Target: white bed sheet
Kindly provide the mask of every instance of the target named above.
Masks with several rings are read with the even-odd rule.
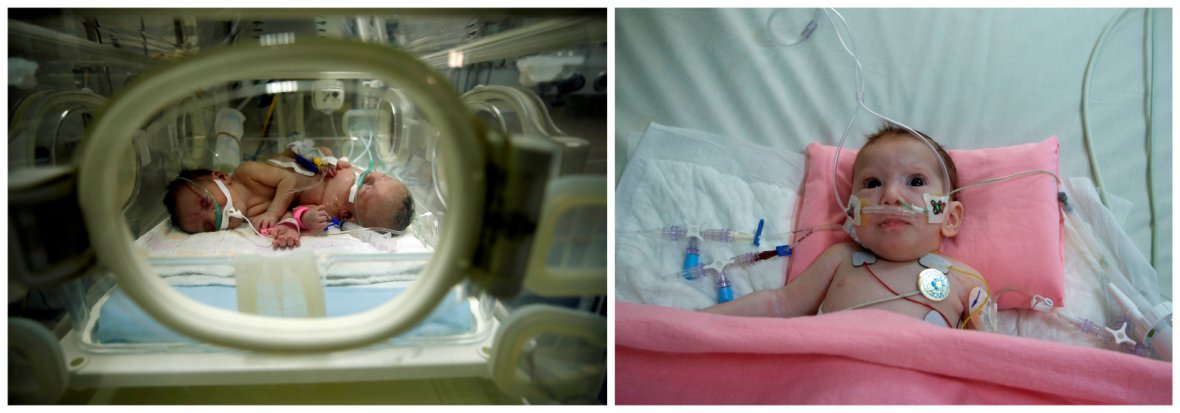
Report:
[[[1054,134],[1060,138],[1062,176],[1091,176],[1082,139],[1081,82],[1089,55],[1104,26],[1120,9],[841,9],[849,24],[864,71],[867,105],[878,111],[928,133],[950,149],[968,149],[1034,142]],[[800,151],[811,141],[835,145],[854,108],[853,64],[840,45],[829,22],[823,18],[811,39],[791,48],[768,46],[765,26],[772,9],[620,9],[616,11],[615,52],[617,92],[616,101],[616,171],[620,183],[629,167],[629,138],[652,122],[708,132],[771,148]],[[1130,201],[1133,208],[1122,226],[1141,252],[1150,257],[1151,231],[1147,209],[1145,130],[1145,62],[1144,12],[1135,10],[1110,32],[1093,73],[1089,115],[1096,153],[1108,192]],[[1171,243],[1172,34],[1170,9],[1154,12],[1154,188],[1157,216],[1155,240],[1160,244],[1157,264],[1164,292],[1171,293],[1172,250]],[[777,20],[785,38],[797,34],[813,13],[813,9],[785,10]],[[865,134],[881,122],[862,112],[850,135],[848,145],[859,148]]]
[[[707,133],[652,124],[637,145],[635,158],[616,190],[616,251],[615,298],[621,300],[683,308],[701,308],[718,303],[713,278],[686,280],[675,275],[683,266],[685,241],[673,241],[650,235],[640,235],[638,231],[695,224],[708,229],[726,228],[755,234],[759,219],[764,219],[764,234],[783,234],[791,230],[806,158],[801,153],[758,146]],[[785,281],[786,259],[774,259],[747,267],[731,267],[729,272],[735,297],[759,290],[781,286]],[[786,242],[785,237],[762,239],[758,248],[749,241],[720,242],[706,240],[701,243],[700,263],[707,264],[747,252],[769,250]]]
[[[419,240],[409,235],[385,238],[372,231],[364,230],[353,233],[343,233],[334,228],[322,234],[302,234],[300,247],[276,249],[272,247],[271,239],[261,237],[244,225],[236,229],[192,234],[188,234],[173,227],[166,219],[135,241],[151,257],[209,257],[242,255],[279,256],[313,250],[316,254],[333,254],[337,253],[360,254],[400,252],[398,253],[430,252],[429,248]]]

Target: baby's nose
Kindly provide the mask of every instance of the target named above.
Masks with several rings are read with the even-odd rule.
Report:
[[[888,205],[899,205],[903,198],[904,189],[902,185],[895,183],[885,183],[882,193],[881,204]]]

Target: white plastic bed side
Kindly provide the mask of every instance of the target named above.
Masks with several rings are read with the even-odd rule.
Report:
[[[387,47],[337,40],[311,40],[290,45],[232,47],[200,54],[144,75],[133,85],[120,92],[92,128],[82,150],[79,166],[79,199],[100,264],[108,267],[131,298],[158,321],[184,334],[213,343],[254,350],[271,351],[328,351],[374,343],[407,329],[428,315],[431,309],[468,270],[478,237],[466,233],[481,227],[485,174],[480,165],[486,163],[470,117],[448,81],[413,57]],[[156,109],[174,105],[196,89],[246,78],[264,78],[310,73],[327,77],[335,73],[363,73],[393,82],[423,106],[422,110],[440,130],[439,158],[444,158],[450,201],[447,224],[442,229],[442,242],[420,281],[391,301],[369,311],[353,315],[323,319],[291,319],[242,314],[203,305],[170,288],[137,252],[119,205],[112,196],[118,189],[117,170],[109,166],[130,144],[135,130],[148,121]]]
[[[549,113],[538,95],[530,90],[516,87],[496,85],[480,85],[464,94],[461,99],[474,111],[492,113],[500,129],[506,133],[515,133],[507,125],[504,118],[506,114],[501,108],[505,105],[518,119],[523,134],[544,137],[561,145],[558,161],[560,175],[567,175],[581,172],[589,153],[590,143],[585,139],[568,136],[554,124]]]
[[[524,285],[535,293],[548,296],[606,295],[606,243],[607,223],[605,214],[580,213],[586,209],[602,208],[606,210],[608,184],[605,176],[589,175],[558,178],[547,185],[546,197],[530,255]],[[597,241],[601,241],[601,249],[597,248]]]

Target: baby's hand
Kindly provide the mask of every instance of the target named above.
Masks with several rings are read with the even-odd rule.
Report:
[[[330,178],[335,176],[337,172],[337,166],[331,164],[325,163],[320,167],[326,176]]]
[[[270,213],[271,212],[265,212],[254,218],[254,223],[260,232],[274,227],[280,217]]]
[[[292,248],[300,245],[300,232],[296,229],[289,225],[277,225],[270,231],[270,235],[273,240],[272,243],[272,247],[276,249],[281,248]]]
[[[322,206],[316,205],[317,206],[312,206],[305,210],[300,217],[303,226],[308,229],[314,231],[323,231],[331,222],[329,215]]]

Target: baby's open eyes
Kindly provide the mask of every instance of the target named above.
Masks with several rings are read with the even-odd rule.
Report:
[[[927,180],[922,176],[914,176],[907,179],[906,183],[908,186],[912,186],[917,187],[924,186],[928,184]],[[882,186],[881,181],[876,178],[868,178],[863,181],[863,188],[868,189],[877,188]]]

